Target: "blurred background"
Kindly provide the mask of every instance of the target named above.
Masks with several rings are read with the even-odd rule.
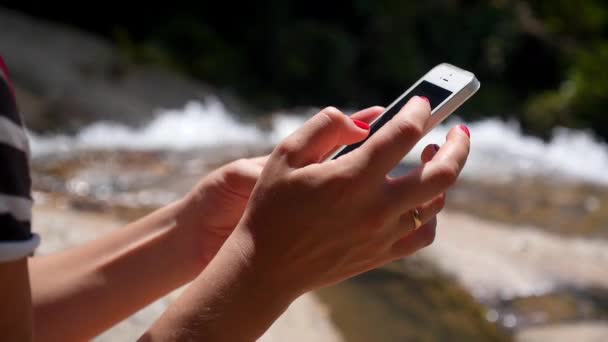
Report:
[[[0,12],[0,48],[13,78],[21,111],[30,131],[36,203],[34,229],[42,234],[41,254],[60,250],[96,237],[181,196],[210,170],[232,159],[268,153],[274,145],[320,108],[331,104],[348,113],[373,105],[387,105],[434,65],[446,61],[476,73],[483,88],[443,125],[430,132],[395,172],[399,173],[416,164],[423,146],[432,142],[441,144],[450,125],[466,122],[472,133],[472,152],[461,180],[448,196],[447,209],[440,216],[436,243],[416,256],[300,298],[262,339],[266,341],[433,341],[440,340],[591,341],[608,340],[608,148],[608,116],[603,112],[608,105],[608,4],[604,1],[481,1],[431,0],[420,2],[386,0],[324,1],[266,1],[240,3],[193,1],[128,6],[106,2],[76,3],[3,2]],[[96,339],[100,341],[134,340],[166,308],[179,289]]]

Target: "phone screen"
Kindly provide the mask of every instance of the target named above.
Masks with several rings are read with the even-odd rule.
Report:
[[[429,99],[432,111],[447,98],[452,94],[452,92],[427,81],[423,80],[413,89],[382,115],[370,128],[370,132],[367,138],[360,142],[353,144],[347,146],[331,159],[335,159],[352,151],[360,146],[385,124],[394,117],[411,98],[415,96],[423,96]]]

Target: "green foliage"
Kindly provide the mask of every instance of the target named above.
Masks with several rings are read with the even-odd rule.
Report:
[[[567,0],[491,1],[449,0],[403,1],[399,0],[309,1],[261,0],[246,3],[191,1],[153,5],[131,10],[97,6],[96,11],[73,11],[77,16],[43,5],[18,5],[22,9],[107,35],[114,39],[132,62],[161,64],[204,80],[222,89],[236,93],[261,109],[296,106],[329,105],[356,107],[388,103],[436,63],[449,62],[474,71],[482,82],[482,90],[463,108],[461,116],[471,119],[497,115],[518,118],[527,131],[547,137],[555,125],[589,128],[608,139],[608,125],[602,112],[608,102],[608,56],[608,2],[601,0],[578,2]]]
[[[556,125],[579,128],[589,128],[605,139],[608,138],[608,119],[603,111],[608,107],[608,38],[608,3],[597,1],[578,2],[565,1],[546,2],[537,8],[546,25],[553,43],[560,46],[560,56],[567,71],[558,85],[534,95],[526,105],[522,119],[528,130],[542,136],[547,136]]]

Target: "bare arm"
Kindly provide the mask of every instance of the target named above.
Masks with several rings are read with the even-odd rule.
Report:
[[[296,292],[289,292],[287,287],[282,288],[269,282],[265,274],[250,267],[241,256],[239,251],[232,249],[228,242],[203,272],[140,340],[141,342],[164,341],[254,341],[280,316],[297,296]],[[239,237],[231,236],[228,241],[238,239]]]
[[[27,260],[24,258],[19,260],[4,263],[0,263],[0,330],[2,333],[2,339],[8,341],[32,341],[32,321],[31,302]]]
[[[211,260],[239,220],[250,192],[262,169],[264,158],[255,158],[231,163],[209,174],[183,199],[103,237],[79,247],[56,254],[31,259],[30,267],[36,336],[45,341],[85,340],[95,336],[161,296],[193,279]]]
[[[27,258],[33,251],[38,243],[38,238],[32,235],[30,230],[31,208],[29,167],[27,139],[22,126],[22,121],[14,100],[14,92],[2,57],[0,57],[0,236],[0,330],[3,340],[10,341],[32,341],[32,317],[31,300]]]
[[[192,279],[201,268],[195,261],[198,257],[192,243],[181,239],[177,214],[183,203],[175,203],[100,239],[58,254],[32,258],[30,264],[36,335],[40,340],[51,341],[82,340],[91,338],[163,295]]]
[[[258,178],[267,158],[263,157],[236,161],[220,168],[204,178],[198,186],[182,200],[106,236],[77,248],[53,255],[33,258],[30,262],[36,334],[45,341],[62,340],[79,340],[93,337],[159,297],[194,278],[211,260],[240,220],[252,189]],[[374,109],[377,115],[382,109]]]

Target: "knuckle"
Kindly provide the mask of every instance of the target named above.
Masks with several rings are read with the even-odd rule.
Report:
[[[348,203],[352,201],[354,197],[358,197],[357,191],[353,185],[357,182],[356,176],[351,172],[341,172],[329,171],[324,175],[319,178],[319,187],[325,192],[330,193],[335,199],[337,203]]]
[[[438,211],[444,210],[442,209],[445,208],[445,194],[440,196],[439,197],[437,205]]]
[[[240,158],[229,163],[225,169],[224,168],[224,173],[226,178],[231,178],[236,177],[240,175],[241,170],[245,169],[248,165],[248,161],[244,158]]]
[[[249,161],[245,158],[240,158],[230,163],[231,167],[231,171],[235,172],[236,171],[240,170],[247,167],[249,163]]]
[[[423,131],[422,126],[417,124],[410,120],[400,120],[395,122],[395,127],[396,133],[398,136],[399,140],[403,141],[407,141],[418,140],[422,137]]]
[[[277,145],[273,152],[275,154],[279,156],[287,156],[292,155],[295,151],[296,150],[294,144],[292,144],[290,140],[286,139]]]
[[[320,111],[319,114],[326,120],[328,125],[333,125],[340,124],[345,118],[344,114],[341,112],[336,108],[332,106],[329,106]]]
[[[443,194],[437,198],[436,209],[437,212],[441,211],[445,206],[445,195]]]
[[[319,122],[320,122],[321,126],[332,131],[340,133],[342,127],[347,126],[346,121],[346,116],[335,107],[326,107],[317,114]]]
[[[434,225],[432,225],[424,227],[424,229],[419,230],[420,241],[424,247],[431,245],[435,240],[436,236],[436,230]]]
[[[322,174],[316,173],[307,172],[303,172],[303,170],[298,170],[295,172],[291,172],[287,178],[289,183],[295,185],[302,185],[311,188],[315,188],[319,187],[326,182],[326,176]]]
[[[337,173],[332,173],[330,177],[328,177],[327,181],[328,185],[332,186],[344,187],[348,187],[354,183],[356,179],[355,180],[355,176],[350,173],[345,173],[335,172]]]
[[[355,168],[348,166],[339,165],[339,166],[328,168],[325,173],[327,175],[328,181],[331,184],[343,185],[350,186],[354,184],[358,181],[359,175],[359,170]],[[356,189],[354,186],[351,188]]]
[[[453,186],[456,182],[458,177],[459,172],[459,168],[455,163],[447,162],[442,162],[437,165],[435,175],[436,181],[444,187],[449,187]]]
[[[325,197],[330,196],[335,199],[338,197],[340,191],[337,187],[338,182],[333,173],[324,171],[322,172],[308,172],[311,170],[299,170],[291,174],[290,181],[293,185],[306,190],[304,191],[312,191],[317,192]],[[320,171],[321,167],[314,171]]]
[[[342,115],[341,111],[339,111],[336,107],[330,106],[328,106],[321,110],[321,114],[322,113],[331,117],[335,116]]]

